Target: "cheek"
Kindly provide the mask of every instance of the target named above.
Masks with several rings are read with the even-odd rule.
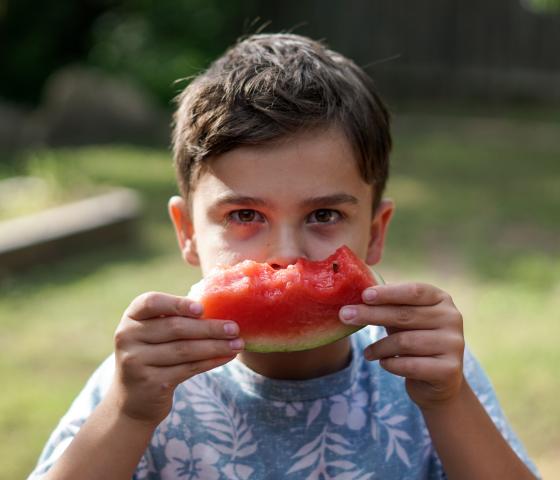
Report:
[[[358,222],[350,228],[346,230],[340,239],[340,243],[348,246],[357,256],[363,260],[365,260],[367,256],[370,237],[367,222]]]
[[[264,248],[266,241],[265,236],[262,231],[254,231],[258,229],[241,227],[241,228],[224,230],[223,228],[217,228],[207,229],[204,234],[197,238],[200,261],[203,274],[207,274],[211,269],[218,265],[233,265],[245,259],[251,259],[257,261],[265,261]]]
[[[357,231],[346,226],[342,229],[340,226],[320,231],[316,229],[308,229],[305,236],[305,250],[308,256],[312,260],[322,260],[332,254],[335,250],[343,245],[347,246],[361,258],[365,258],[368,243],[363,240],[363,236]]]
[[[227,243],[221,234],[220,229],[211,226],[207,224],[195,224],[195,234],[194,236],[200,263],[203,272],[206,272],[215,266],[221,263],[225,263],[226,258],[228,251],[228,245]]]
[[[204,276],[208,274],[213,269],[218,266],[222,266],[233,265],[239,261],[236,252],[221,247],[216,245],[206,245],[204,249],[199,253],[201,270]]]
[[[235,244],[239,242],[250,242],[263,237],[266,229],[266,225],[259,223],[248,225],[237,225],[233,224],[229,226],[222,231],[222,236],[228,243]]]

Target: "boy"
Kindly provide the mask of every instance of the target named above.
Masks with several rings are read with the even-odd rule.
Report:
[[[491,387],[477,363],[464,348],[461,317],[448,294],[430,285],[407,283],[366,288],[362,303],[341,308],[340,321],[372,327],[329,345],[304,352],[268,354],[246,352],[236,324],[226,319],[200,320],[201,306],[188,298],[159,293],[141,294],[126,310],[115,335],[115,354],[98,369],[52,436],[31,478],[64,479],[263,479],[368,479],[372,478],[531,479],[535,470],[501,413]],[[255,35],[237,44],[187,87],[179,99],[174,132],[174,156],[181,196],[170,199],[169,210],[183,258],[206,274],[217,264],[231,265],[248,258],[283,268],[300,258],[323,259],[344,243],[370,265],[379,263],[393,204],[381,196],[387,179],[390,144],[389,115],[366,74],[349,60],[304,37],[293,35]]]

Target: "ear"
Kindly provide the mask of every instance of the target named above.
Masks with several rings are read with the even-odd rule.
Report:
[[[389,223],[395,208],[394,202],[389,199],[382,199],[371,222],[370,229],[370,237],[366,259],[366,263],[369,265],[376,265],[381,259]]]
[[[180,250],[184,261],[192,265],[197,266],[200,264],[197,250],[195,233],[192,219],[186,202],[181,196],[172,196],[168,203],[168,211],[172,222],[174,226]]]

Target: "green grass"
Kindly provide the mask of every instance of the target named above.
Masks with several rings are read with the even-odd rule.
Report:
[[[418,280],[431,282],[449,291],[464,314],[467,341],[493,381],[507,415],[528,448],[546,472],[560,446],[560,385],[557,379],[560,330],[560,258],[558,213],[560,209],[560,145],[555,134],[560,124],[548,117],[544,123],[533,114],[528,118],[517,116],[511,121],[490,117],[467,119],[460,117],[398,117],[389,193],[398,203],[384,260],[378,269],[390,281]],[[166,211],[167,198],[176,192],[169,152],[143,149],[94,147],[34,153],[34,159],[47,158],[46,170],[74,171],[93,184],[125,185],[139,190],[144,198],[144,216],[136,243],[75,255],[56,265],[41,265],[19,275],[0,278],[0,379],[5,393],[0,398],[0,435],[4,440],[0,458],[0,480],[23,478],[32,468],[47,437],[94,368],[112,349],[112,334],[124,309],[133,297],[149,289],[181,294],[200,276],[198,271],[182,264]],[[24,159],[0,168],[0,176],[27,171]]]

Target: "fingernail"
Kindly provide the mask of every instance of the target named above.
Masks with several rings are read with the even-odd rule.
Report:
[[[237,335],[238,333],[238,326],[234,323],[226,323],[224,326],[224,330],[227,335]]]
[[[374,353],[371,349],[368,349],[364,350],[364,357],[367,359],[365,360],[371,361],[376,359],[376,357]]]
[[[357,315],[357,309],[353,307],[345,307],[341,309],[340,315],[343,321],[350,321],[356,317]]]
[[[244,345],[244,341],[242,339],[238,338],[229,342],[229,345],[232,350],[239,350],[243,349]]]
[[[366,289],[363,293],[363,297],[364,301],[368,302],[372,302],[377,296],[377,291],[374,289]]]
[[[194,302],[190,304],[189,308],[190,312],[196,315],[197,315],[201,314],[203,310],[203,306],[199,303],[198,302]]]

